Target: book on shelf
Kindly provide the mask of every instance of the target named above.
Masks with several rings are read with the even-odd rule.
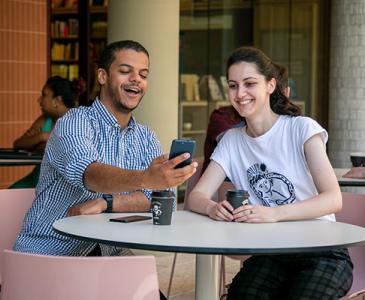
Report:
[[[203,99],[209,99],[214,101],[218,101],[223,99],[223,95],[221,90],[220,89],[217,81],[214,77],[214,76],[210,74],[208,75],[202,75],[199,81],[199,87],[200,93]]]
[[[181,74],[180,76],[180,80],[182,91],[182,96],[184,100],[189,101],[199,101],[200,97],[198,85],[199,76],[196,74]]]
[[[55,61],[64,60],[78,60],[79,58],[79,44],[78,42],[66,43],[61,43],[55,42],[52,44],[51,53],[51,59]]]
[[[68,78],[71,82],[74,78],[75,79],[79,78],[79,66],[76,64],[72,64],[70,65],[69,66]]]
[[[78,4],[78,0],[52,0],[51,3],[51,5],[52,9],[63,8],[77,8]]]
[[[61,64],[53,65],[55,64],[51,65],[51,74],[52,76],[56,76],[56,75],[60,76],[64,78],[68,78],[68,66],[63,64]]]
[[[224,97],[224,99],[228,101],[229,100],[228,95],[228,85],[226,76],[220,76],[220,84],[221,82],[222,93]]]
[[[52,65],[51,66],[51,74],[52,76],[56,76],[57,75],[70,80],[71,82],[74,78],[75,79],[79,78],[79,66],[76,64],[67,65],[65,64],[54,64]]]
[[[107,22],[105,21],[93,21],[91,25],[91,33],[92,37],[106,37],[107,35]]]
[[[89,6],[108,6],[108,0],[89,0]]]

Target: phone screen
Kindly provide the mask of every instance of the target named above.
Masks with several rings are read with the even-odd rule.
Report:
[[[193,140],[176,139],[172,141],[171,149],[170,150],[169,159],[171,159],[184,153],[190,153],[190,157],[186,160],[177,165],[175,168],[180,168],[185,166],[191,164],[195,148],[195,144],[196,144],[194,140]]]
[[[109,219],[109,221],[114,222],[118,222],[127,223],[140,221],[147,220],[151,219],[153,217],[148,216],[134,215],[130,216],[116,218],[113,218]]]

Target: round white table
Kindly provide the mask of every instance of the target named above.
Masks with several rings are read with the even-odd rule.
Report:
[[[107,221],[112,217],[131,215],[118,213],[71,217],[56,221],[53,225],[54,229],[59,233],[79,239],[137,249],[193,253],[197,253],[196,276],[196,299],[218,299],[219,254],[276,254],[320,251],[342,247],[347,247],[365,242],[365,228],[343,223],[317,220],[255,224],[220,222],[212,220],[205,216],[186,211],[178,211],[173,214],[172,224],[168,226],[160,225],[153,225],[151,220],[129,223],[117,223]]]

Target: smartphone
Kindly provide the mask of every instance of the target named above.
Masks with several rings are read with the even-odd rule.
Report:
[[[190,157],[184,161],[178,164],[175,168],[180,168],[185,166],[191,164],[195,148],[195,144],[196,144],[195,140],[179,139],[174,139],[172,142],[169,156],[169,160],[184,153],[190,153]]]
[[[140,221],[152,219],[152,217],[148,216],[134,215],[129,216],[116,218],[112,218],[108,220],[112,222],[117,222],[128,223]]]

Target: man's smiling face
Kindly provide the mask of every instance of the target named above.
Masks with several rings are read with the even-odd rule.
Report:
[[[125,112],[131,112],[138,106],[146,91],[147,87],[147,79],[149,72],[149,60],[147,56],[144,52],[140,52],[130,49],[126,49],[114,52],[115,59],[110,66],[106,76],[106,82],[105,82],[107,93],[113,105],[117,110]]]

